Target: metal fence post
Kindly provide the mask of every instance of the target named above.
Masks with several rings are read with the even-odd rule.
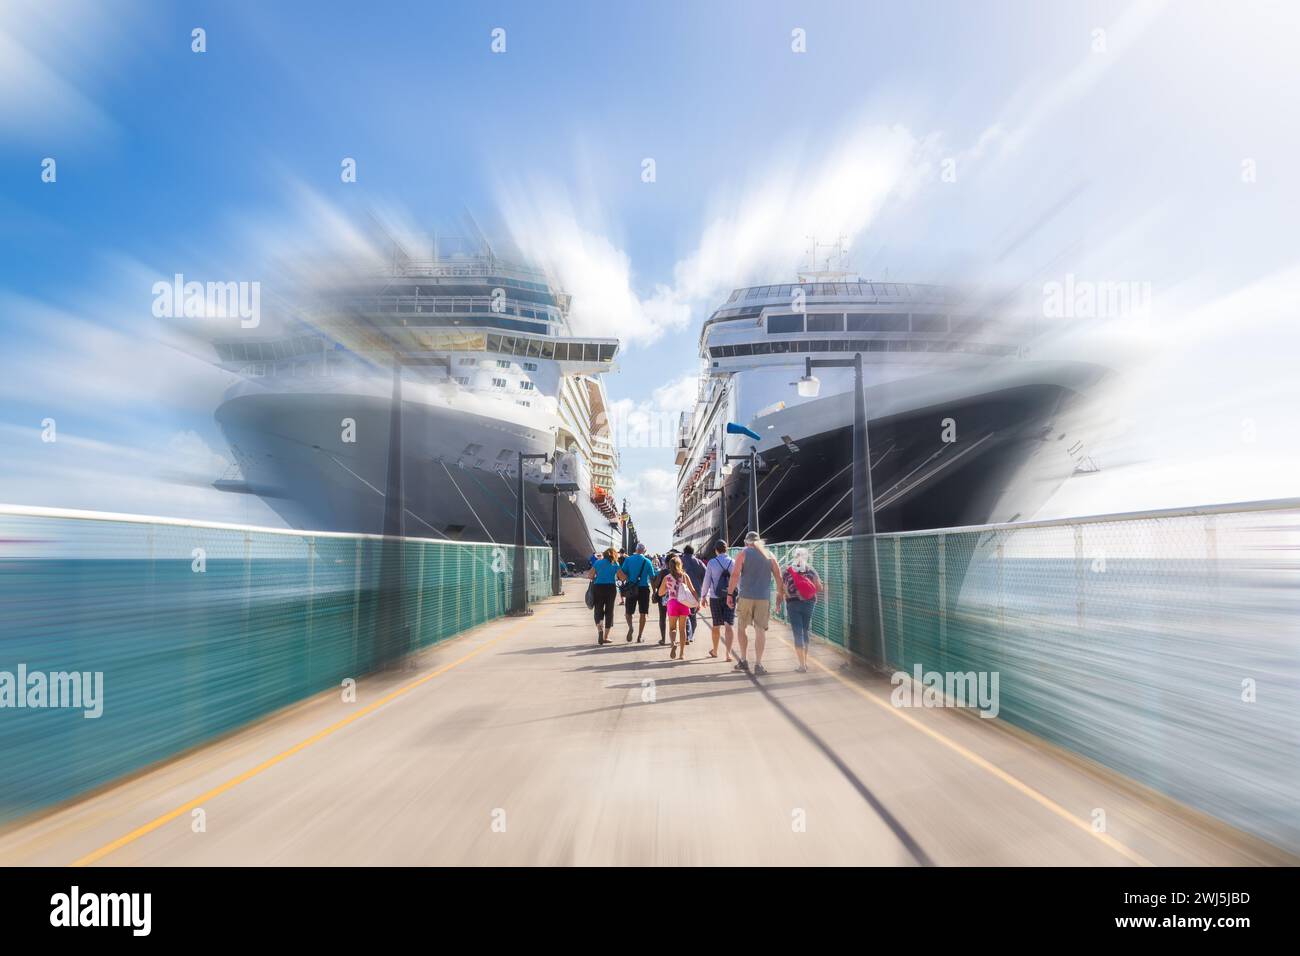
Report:
[[[1000,644],[1002,629],[1005,625],[1005,604],[1003,583],[1004,575],[1004,541],[1001,532],[995,532],[997,541],[996,550],[997,613],[998,639]]]
[[[310,686],[311,676],[311,655],[314,632],[314,571],[316,560],[316,545],[314,536],[309,536],[308,541],[308,585],[307,608],[305,661],[307,686]]]
[[[1084,552],[1083,531],[1082,526],[1076,525],[1074,529],[1074,545],[1076,569],[1076,625],[1080,628],[1084,628],[1085,618],[1086,559]]]
[[[895,598],[898,646],[898,666],[904,666],[906,662],[905,645],[905,629],[903,615],[903,601],[901,555],[901,537],[895,535],[894,540],[894,560]],[[888,660],[881,663],[888,664]]]
[[[352,655],[353,669],[356,669],[358,661],[359,606],[361,587],[361,564],[362,540],[359,536],[355,541],[354,552],[354,601],[352,631]]]
[[[1221,617],[1221,600],[1216,518],[1210,514],[1206,519],[1206,551],[1209,573],[1208,590],[1211,607],[1209,618],[1212,627],[1216,632],[1220,629]]]
[[[422,619],[423,601],[425,589],[425,558],[429,545],[422,543],[418,545],[420,549],[417,576],[417,601],[413,639],[413,646],[419,646],[421,642],[422,630]]]
[[[242,635],[245,641],[248,639],[250,626],[251,600],[251,537],[249,532],[245,531],[243,535],[243,584],[242,631]]]
[[[946,568],[946,536],[940,533],[937,537],[938,582],[938,621],[941,668],[947,673],[948,665],[946,641],[947,619]]]
[[[838,593],[845,594],[848,588],[848,543],[849,539],[843,539],[840,546],[841,560],[841,575]],[[841,645],[848,650],[847,629],[846,622],[848,603],[841,603],[845,611],[845,620],[841,622]]]

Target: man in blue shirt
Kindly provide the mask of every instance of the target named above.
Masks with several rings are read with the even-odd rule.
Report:
[[[642,543],[638,543],[634,553],[625,558],[618,573],[619,578],[625,582],[624,591],[627,626],[626,642],[631,642],[633,637],[633,611],[639,607],[640,618],[636,638],[638,643],[642,642],[647,619],[651,590],[651,580],[654,575],[654,564],[646,555],[646,546]]]
[[[734,561],[728,556],[726,544],[719,540],[713,545],[714,556],[707,564],[705,577],[700,590],[701,601],[708,600],[712,625],[712,650],[709,656],[716,658],[720,636],[725,632],[726,661],[730,662],[734,635],[734,610],[727,606],[726,595]]]

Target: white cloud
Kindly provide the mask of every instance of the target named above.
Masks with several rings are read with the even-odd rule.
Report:
[[[10,136],[38,137],[55,132],[86,137],[101,137],[115,125],[93,96],[109,54],[125,58],[131,22],[136,18],[135,3],[123,2],[110,5],[84,0],[68,0],[57,5],[39,0],[6,0],[0,7],[0,124]]]
[[[1112,24],[1097,24],[1093,29],[1101,34],[1090,34],[1091,43],[1101,43],[1102,49],[1091,49],[1081,57],[1072,69],[1052,82],[1028,85],[1014,104],[1021,117],[1016,121],[1005,120],[988,130],[975,151],[981,153],[989,141],[1001,141],[1004,156],[1018,151],[1045,125],[1065,110],[1075,108],[1097,85],[1108,70],[1127,54],[1165,10],[1169,0],[1142,0],[1128,5]]]
[[[696,401],[699,385],[699,376],[689,373],[656,388],[652,394],[652,402],[660,409],[670,412],[690,410]]]
[[[640,470],[626,482],[621,482],[619,486],[619,497],[626,496],[630,503],[635,503],[634,519],[639,527],[669,525],[676,514],[676,474],[668,469],[652,467]]]
[[[233,377],[186,350],[191,347],[179,330],[162,325],[150,316],[149,276],[138,278],[139,303],[87,300],[81,307],[62,308],[15,296],[0,296],[0,310],[4,311],[15,339],[23,343],[6,354],[5,373],[0,379],[0,397],[40,409],[103,420],[117,419],[133,425],[141,411],[152,409],[163,403],[173,409],[209,412]],[[96,315],[95,321],[81,316]]]
[[[504,184],[498,188],[498,201],[515,243],[527,257],[543,264],[574,297],[573,320],[580,333],[616,335],[630,346],[646,345],[687,326],[715,308],[732,288],[745,283],[786,278],[805,258],[810,234],[832,240],[843,235],[851,242],[868,230],[886,203],[907,194],[930,165],[920,142],[904,127],[861,123],[849,124],[839,141],[824,156],[779,158],[738,189],[723,189],[708,200],[697,244],[674,265],[672,282],[661,282],[640,293],[630,258],[613,237],[616,233],[598,202],[577,200],[568,190],[551,183]]]

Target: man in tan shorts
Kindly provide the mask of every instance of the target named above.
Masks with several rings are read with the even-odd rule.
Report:
[[[784,595],[779,564],[766,550],[758,533],[751,530],[745,537],[746,547],[736,559],[731,573],[728,597],[729,606],[735,607],[740,659],[733,670],[745,672],[749,670],[747,655],[748,646],[747,629],[751,622],[755,630],[755,661],[754,674],[760,676],[767,673],[761,662],[765,646],[765,635],[770,622],[770,603],[772,590],[775,583],[777,606],[779,611]]]

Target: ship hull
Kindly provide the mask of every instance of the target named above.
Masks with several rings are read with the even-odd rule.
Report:
[[[876,525],[879,533],[945,528],[1026,519],[1033,515],[1078,467],[1082,454],[1080,414],[1083,390],[1103,374],[1102,370],[1075,365],[1058,374],[1025,375],[981,391],[950,389],[910,402],[905,395],[880,404],[887,413],[868,419]],[[759,529],[767,541],[784,542],[843,536],[851,531],[853,439],[851,403],[845,394],[754,421],[756,430],[791,438],[795,447],[766,437],[757,449],[761,456],[758,477]],[[733,546],[749,531],[750,475],[743,465],[725,479],[724,491],[686,517],[675,538],[677,546],[705,547],[725,536]]]
[[[216,412],[217,421],[244,475],[244,491],[260,496],[291,528],[376,534],[385,532],[389,445],[390,402],[383,397],[336,393],[316,394],[244,394],[225,401]],[[551,454],[555,437],[548,431],[461,410],[406,401],[402,421],[403,535],[436,539],[511,544],[515,542],[517,454]],[[562,561],[580,561],[611,542],[610,520],[593,505],[584,491],[572,503],[565,494],[559,499],[559,538]],[[539,490],[540,475],[525,471],[526,539],[529,546],[549,545],[554,497]]]

